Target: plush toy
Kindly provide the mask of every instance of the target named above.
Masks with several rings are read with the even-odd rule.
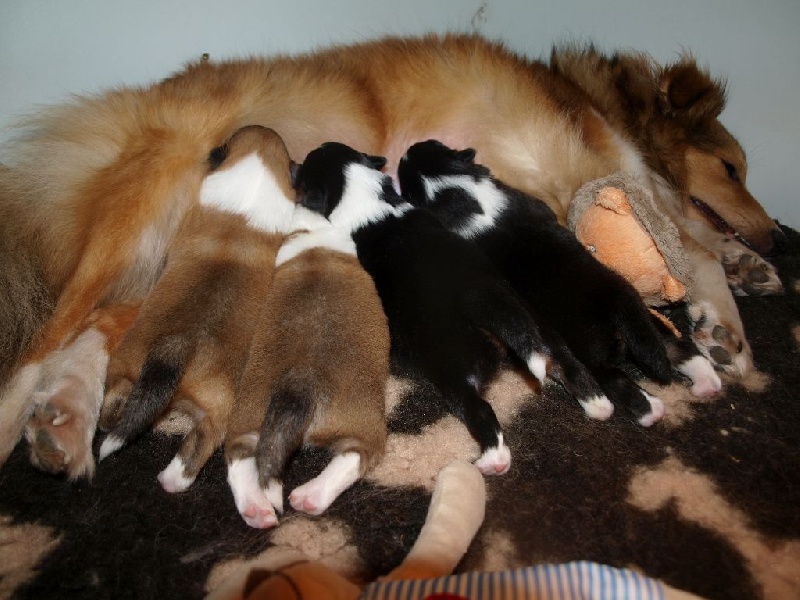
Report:
[[[457,460],[444,467],[438,474],[426,520],[415,543],[401,565],[384,577],[381,581],[430,579],[450,574],[464,555],[483,521],[486,499],[484,478],[475,465],[465,461]],[[362,594],[362,589],[322,563],[304,560],[302,556],[288,555],[277,563],[258,565],[250,564],[207,597],[216,600],[356,600]]]
[[[630,175],[620,173],[590,182],[578,190],[571,204],[568,216],[568,226],[584,246],[601,262],[619,273],[634,286],[649,307],[659,307],[688,298],[692,283],[687,259],[676,227],[672,221],[656,208],[650,192]]]

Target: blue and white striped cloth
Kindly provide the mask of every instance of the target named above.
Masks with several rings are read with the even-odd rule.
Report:
[[[579,561],[556,565],[541,565],[505,571],[467,573],[434,579],[376,582],[366,586],[359,600],[435,600],[439,594],[449,599],[493,600],[664,600],[665,595],[664,588],[659,582],[626,569],[621,569],[586,561]]]

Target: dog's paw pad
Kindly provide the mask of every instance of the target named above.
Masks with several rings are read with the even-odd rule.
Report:
[[[277,525],[278,521],[277,517],[273,508],[269,503],[265,504],[252,502],[245,505],[240,513],[246,523],[251,527],[261,529],[265,529],[273,527]]]
[[[739,378],[747,374],[752,368],[752,360],[749,347],[741,336],[734,331],[732,327],[727,326],[720,321],[715,310],[710,306],[703,304],[690,307],[690,313],[695,323],[692,337],[701,353],[708,359],[716,370],[724,372],[731,376]]]
[[[38,468],[51,473],[66,473],[69,478],[91,477],[94,471],[94,460],[92,456],[90,439],[87,433],[91,426],[81,415],[75,415],[65,406],[59,405],[59,397],[55,396],[48,401],[37,402],[25,429],[25,436],[29,444],[29,452],[31,463]]]
[[[758,255],[745,252],[736,259],[735,255],[723,257],[723,263],[729,286],[735,295],[742,296],[755,296],[774,295],[783,293],[784,289],[775,267]]]

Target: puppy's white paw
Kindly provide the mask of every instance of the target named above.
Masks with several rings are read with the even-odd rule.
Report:
[[[695,356],[681,364],[676,369],[688,377],[692,382],[691,392],[694,396],[703,398],[712,397],[721,390],[722,384],[720,379],[710,362],[703,356]]]
[[[510,469],[511,461],[511,454],[509,448],[505,445],[502,432],[499,436],[498,446],[489,448],[485,451],[474,464],[481,472],[485,476],[501,475],[506,473]]]
[[[295,489],[290,493],[289,502],[295,510],[313,515],[320,515],[326,510],[340,494],[358,479],[360,471],[360,455],[355,452],[349,452],[335,456],[323,471],[316,477]]]
[[[661,420],[665,413],[664,403],[658,398],[642,390],[642,393],[648,401],[651,407],[650,412],[638,418],[639,424],[645,427],[649,427]]]
[[[610,418],[614,411],[614,407],[610,400],[605,396],[598,396],[585,400],[579,400],[579,402],[587,416],[592,419],[597,420],[604,421]]]
[[[163,471],[158,474],[157,478],[163,489],[170,493],[177,493],[185,491],[191,486],[195,479],[185,475],[185,467],[182,459],[176,455],[167,467]]]
[[[277,525],[278,519],[274,508],[270,500],[258,484],[258,476],[254,457],[233,460],[228,466],[228,482],[233,494],[236,508],[246,523],[251,527],[265,529]]]

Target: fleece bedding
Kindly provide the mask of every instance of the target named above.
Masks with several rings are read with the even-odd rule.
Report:
[[[556,385],[539,388],[511,369],[503,371],[488,391],[513,455],[509,473],[487,479],[487,516],[456,572],[491,571],[583,561],[629,569],[703,597],[728,600],[800,598],[800,250],[800,234],[787,228],[789,251],[774,260],[787,291],[781,296],[737,299],[758,370],[743,382],[726,381],[723,392],[709,400],[693,397],[686,386],[647,387],[666,403],[665,420],[647,429],[618,414],[605,422],[591,421]],[[394,378],[387,388],[390,435],[385,459],[368,477],[345,492],[322,517],[308,517],[288,509],[277,528],[267,531],[251,529],[240,519],[227,486],[222,453],[215,454],[189,491],[175,495],[164,492],[155,478],[176,452],[182,423],[178,416],[167,417],[156,430],[100,464],[93,480],[73,483],[31,468],[22,442],[0,470],[0,598],[159,598],[199,599],[222,583],[242,562],[291,550],[325,563],[361,585],[397,567],[414,542],[425,518],[437,472],[455,458],[475,459],[479,451],[463,427],[439,405],[431,391]],[[326,452],[308,449],[295,456],[285,482],[286,491],[318,473],[327,461]]]

